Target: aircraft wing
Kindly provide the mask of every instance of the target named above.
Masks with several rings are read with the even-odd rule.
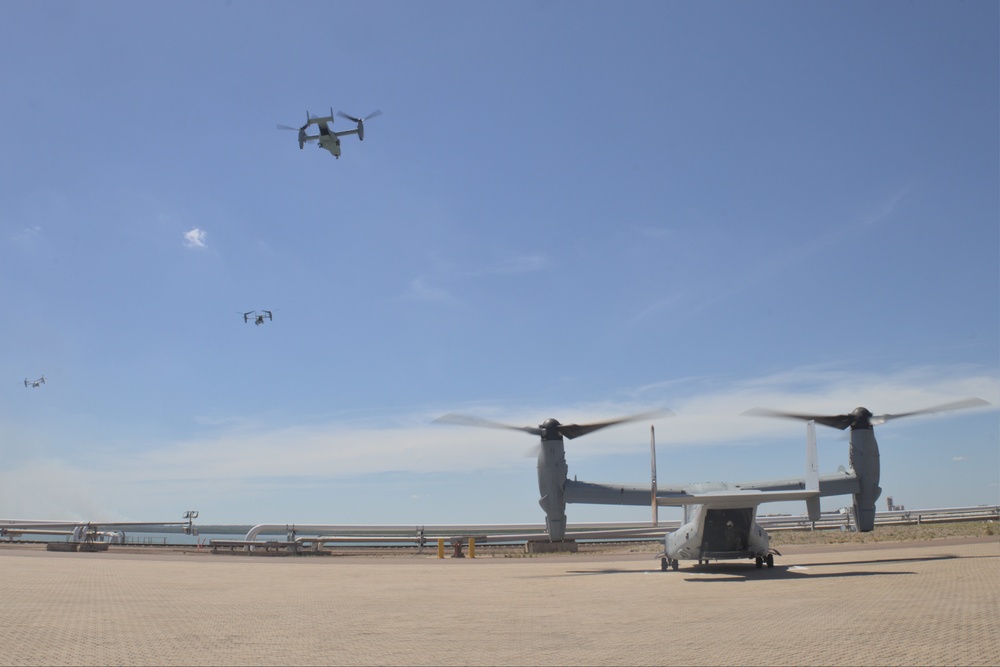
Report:
[[[676,505],[695,504],[706,501],[694,499],[700,494],[711,493],[733,493],[743,491],[770,493],[791,491],[805,492],[806,482],[803,477],[751,482],[718,484],[694,484],[678,486],[657,486],[657,505]],[[652,485],[606,484],[567,480],[564,489],[566,503],[612,505],[651,506]],[[857,492],[859,487],[857,478],[853,471],[840,470],[836,473],[819,476],[819,496],[851,495]],[[793,500],[797,499],[786,497],[781,500]],[[816,497],[814,492],[808,497]]]

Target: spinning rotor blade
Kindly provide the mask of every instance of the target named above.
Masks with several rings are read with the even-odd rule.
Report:
[[[759,416],[785,418],[797,419],[805,421],[813,421],[831,427],[843,430],[852,425],[854,419],[853,414],[840,415],[836,416],[825,416],[775,411],[762,408],[753,408],[740,414],[747,416]]]
[[[585,435],[604,428],[618,424],[673,415],[672,411],[664,409],[635,414],[630,416],[602,422],[580,425],[573,424],[565,425],[560,425],[559,430],[564,437],[571,439]]]
[[[981,407],[990,405],[987,401],[977,398],[970,398],[961,400],[915,411],[897,414],[888,414],[872,417],[872,424],[881,424],[896,418],[906,417],[947,411],[975,407]]]
[[[359,118],[351,116],[341,111],[337,111],[337,115],[357,123],[357,133],[360,141],[364,141],[364,121],[365,121],[382,114],[381,110],[377,110],[363,118]]]
[[[277,129],[282,129],[287,130],[298,131],[302,128],[298,128],[285,125],[281,124],[277,124]]]
[[[360,118],[349,115],[342,111],[337,111],[337,115],[341,117],[353,121],[351,122],[360,123],[383,114],[382,110],[377,110],[362,118]]]
[[[553,419],[547,420],[537,427],[521,427],[504,424],[480,418],[450,413],[436,419],[434,423],[445,423],[459,425],[516,430],[543,437],[548,433],[551,436],[557,434],[569,439],[579,437],[606,427],[628,422],[673,415],[670,410],[657,410],[637,414],[621,418],[582,425],[572,424],[564,425]]]
[[[745,411],[742,415],[789,418],[816,422],[824,425],[842,430],[849,428],[868,428],[874,425],[879,425],[896,418],[920,415],[973,407],[986,406],[990,403],[978,398],[969,398],[958,401],[910,412],[897,414],[873,415],[868,409],[861,407],[857,408],[851,413],[839,415],[814,415],[776,411],[760,408],[756,408]]]
[[[500,423],[480,418],[456,414],[452,413],[448,413],[434,420],[434,423],[438,423],[480,427],[505,429],[522,431],[534,435],[540,435],[544,432],[541,429],[533,427],[519,427]]]

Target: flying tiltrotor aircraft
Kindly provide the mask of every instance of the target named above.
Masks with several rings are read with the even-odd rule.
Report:
[[[262,310],[259,314],[255,311],[250,311],[242,313],[244,321],[247,324],[252,318],[257,326],[263,324],[265,319],[273,321],[272,311],[268,310]]]
[[[563,424],[550,418],[537,427],[518,427],[464,415],[447,414],[434,421],[441,423],[517,430],[541,437],[537,467],[540,498],[539,503],[546,514],[546,529],[552,543],[566,539],[566,504],[586,504],[652,506],[654,526],[658,506],[682,506],[685,514],[679,529],[665,534],[661,569],[679,569],[679,560],[698,560],[699,564],[715,560],[753,558],[757,567],[774,564],[769,535],[755,522],[759,503],[805,499],[810,520],[820,519],[820,496],[853,495],[855,524],[861,533],[875,529],[875,504],[881,493],[879,454],[872,427],[895,418],[989,405],[985,400],[972,398],[903,414],[875,416],[864,407],[840,416],[809,415],[754,409],[743,414],[806,420],[807,424],[806,477],[734,483],[701,483],[665,487],[657,485],[655,467],[655,442],[652,442],[652,482],[649,486],[583,482],[568,477],[563,438],[572,439],[609,426],[670,415],[669,411],[650,412],[591,424]],[[849,452],[850,469],[819,476],[818,471],[814,423],[852,431]]]
[[[328,151],[335,157],[339,159],[341,152],[341,144],[340,137],[349,135],[356,134],[361,142],[364,138],[364,122],[381,114],[379,109],[363,118],[353,117],[339,110],[336,115],[356,123],[356,129],[340,131],[332,131],[327,123],[333,124],[335,115],[331,107],[329,116],[323,117],[312,116],[307,110],[307,123],[299,128],[279,124],[277,129],[283,129],[297,131],[300,149],[304,148],[305,143],[312,141],[317,141],[320,148]],[[306,131],[310,125],[316,125],[319,133],[318,135],[309,135]]]
[[[40,385],[45,384],[45,379],[43,375],[42,377],[36,380],[29,380],[25,377],[24,384],[25,387],[38,388]]]

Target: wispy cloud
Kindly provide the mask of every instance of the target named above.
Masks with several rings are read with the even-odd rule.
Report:
[[[513,470],[525,467],[524,455],[538,441],[532,436],[505,429],[478,429],[433,423],[433,419],[456,408],[450,405],[308,425],[263,423],[256,417],[216,420],[199,436],[166,442],[149,442],[130,456],[96,447],[84,462],[71,464],[59,459],[28,461],[0,470],[0,501],[10,512],[62,517],[68,507],[93,513],[87,518],[101,518],[98,507],[116,516],[129,514],[130,500],[92,497],[85,490],[120,487],[120,480],[128,480],[127,488],[174,502],[175,497],[219,500],[204,489],[229,489],[231,493],[259,493],[262,484],[268,488],[362,478],[391,473],[421,475]],[[877,414],[906,412],[975,395],[1000,405],[1000,378],[981,371],[931,368],[912,368],[889,375],[860,374],[817,367],[732,382],[700,377],[639,387],[625,399],[587,404],[553,404],[527,407],[507,404],[480,404],[460,407],[457,411],[516,426],[536,425],[551,417],[566,423],[586,423],[666,407],[676,415],[602,430],[572,442],[574,460],[582,464],[591,459],[648,452],[649,424],[656,424],[657,444],[662,448],[738,443],[771,443],[805,435],[802,425],[784,420],[740,416],[743,411],[756,407],[825,414],[845,413],[862,404]],[[836,439],[839,434],[824,428],[821,438]],[[954,413],[957,420],[976,411],[970,410]],[[950,418],[947,414],[914,419]]]
[[[412,279],[404,295],[408,299],[416,301],[429,302],[441,302],[453,300],[453,296],[447,290],[430,285],[423,276]]]
[[[780,253],[766,257],[754,264],[738,280],[729,280],[724,283],[709,283],[703,294],[688,294],[686,299],[674,296],[658,299],[629,319],[629,326],[636,326],[650,316],[664,310],[683,310],[687,316],[702,311],[717,303],[724,302],[749,291],[762,283],[789,272],[794,268],[803,264],[816,255],[856,235],[859,230],[882,222],[890,218],[912,188],[907,185],[879,205],[875,212],[835,228],[826,234],[805,240],[797,245],[783,248]],[[641,233],[652,237],[650,228]]]
[[[963,456],[956,456],[952,458],[953,463],[954,462],[958,462],[965,461],[967,457]]]
[[[676,233],[674,229],[668,227],[648,225],[638,228],[639,235],[645,238],[660,241],[672,240],[676,235]]]
[[[406,300],[426,302],[442,302],[455,301],[458,297],[447,288],[439,285],[467,284],[472,279],[482,280],[498,276],[516,276],[544,270],[549,264],[549,259],[543,254],[518,254],[479,264],[471,268],[468,262],[463,266],[436,258],[432,262],[431,277],[421,275],[411,280],[403,295]]]
[[[533,439],[507,430],[476,429],[432,423],[434,418],[451,409],[384,415],[369,423],[344,422],[264,428],[258,423],[233,422],[202,437],[155,446],[130,461],[94,461],[94,465],[134,479],[156,480],[229,479],[293,476],[339,477],[396,471],[427,473],[504,468],[522,464],[523,452],[533,444]],[[981,396],[996,406],[1000,401],[1000,378],[983,374],[958,374],[933,368],[915,368],[886,377],[810,368],[747,380],[721,387],[704,378],[639,388],[629,400],[590,404],[525,407],[481,405],[459,410],[516,426],[536,425],[551,416],[565,423],[586,423],[666,407],[677,415],[655,421],[665,446],[750,442],[789,437],[797,432],[794,423],[781,420],[740,416],[748,408],[761,407],[806,413],[841,414],[863,404],[877,414],[903,412],[939,405],[970,396]],[[648,446],[648,437],[635,435],[649,428],[648,424],[601,430],[573,444],[577,457],[637,451]]]
[[[529,273],[544,269],[548,264],[548,258],[540,254],[530,254],[526,255],[517,255],[501,259],[468,272],[469,276],[504,275],[511,275]]]
[[[890,217],[894,212],[897,206],[911,190],[912,186],[907,186],[883,202],[879,210],[862,221],[861,226],[868,226],[876,224]]]
[[[24,244],[33,244],[42,236],[42,230],[40,226],[35,225],[33,226],[26,227],[20,231],[13,234],[12,239],[15,243]]]
[[[207,248],[205,241],[206,237],[206,232],[196,227],[184,233],[184,242],[187,247],[194,248]]]

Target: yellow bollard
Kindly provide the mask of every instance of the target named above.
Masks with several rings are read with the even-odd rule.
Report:
[[[440,537],[437,541],[437,556],[440,560],[444,558],[444,539]]]
[[[475,558],[475,538],[470,536],[468,541],[469,553],[469,558]]]

